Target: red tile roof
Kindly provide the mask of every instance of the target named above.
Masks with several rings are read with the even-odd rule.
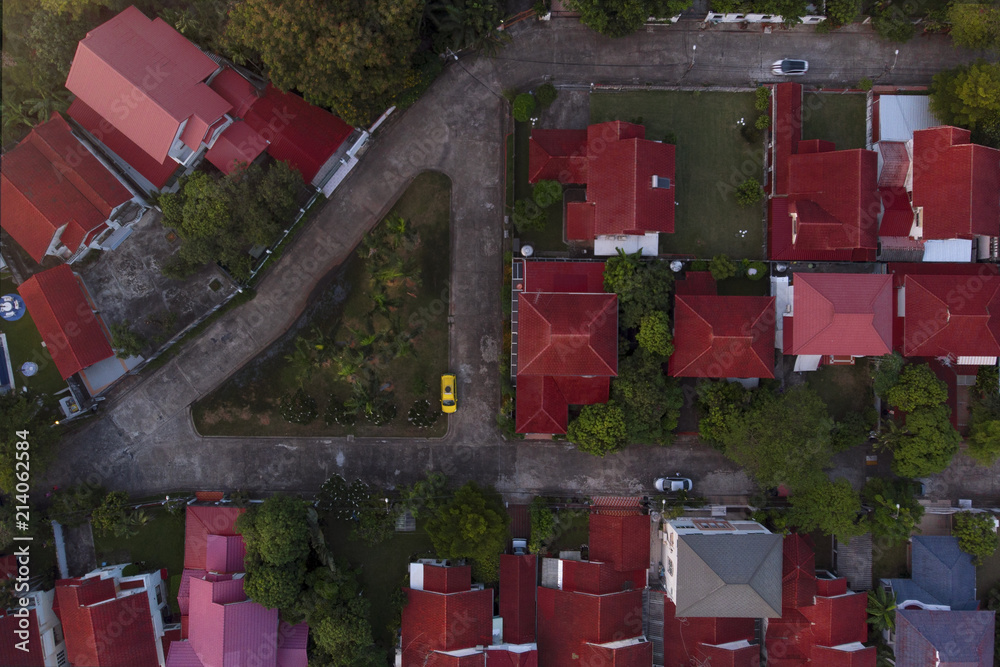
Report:
[[[587,139],[587,130],[541,129],[534,129],[529,140],[529,166],[528,175],[530,183],[535,183],[539,180],[554,180],[568,184],[575,183],[579,184],[586,183],[588,178]]]
[[[811,632],[814,645],[835,646],[850,643],[867,641],[867,593],[851,593],[834,597],[816,597],[816,605],[799,608],[812,625]]]
[[[608,667],[648,667],[652,664],[653,650],[652,642],[644,641],[620,646],[615,643],[602,645],[596,644],[587,644],[583,646],[580,656],[580,665],[600,665]]]
[[[835,150],[835,144],[829,141],[818,139],[800,140],[797,145],[795,153],[800,154],[821,153]]]
[[[815,553],[812,546],[805,537],[794,533],[785,536],[783,541],[782,598],[782,608],[797,608],[813,605],[817,587],[815,572]]]
[[[683,279],[676,281],[675,286],[675,293],[678,295],[691,296],[712,296],[717,295],[717,283],[709,271],[687,271]]]
[[[603,643],[642,636],[642,590],[637,590],[598,596],[540,587],[538,591],[538,663],[547,667],[578,667],[584,646],[589,643]]]
[[[571,241],[590,241],[596,237],[595,226],[596,207],[593,202],[581,201],[573,201],[566,204],[566,240]]]
[[[581,262],[524,261],[523,266],[524,273],[523,292],[604,293],[604,263],[591,261]]]
[[[40,263],[57,232],[62,229],[60,240],[72,253],[99,233],[115,208],[132,198],[132,194],[72,135],[68,123],[56,112],[49,121],[36,127],[14,148],[2,157],[0,212],[4,228],[21,247]]]
[[[237,518],[244,513],[245,509],[233,507],[189,505],[186,510],[185,533],[185,556],[184,565],[185,569],[205,570],[207,562],[208,539],[209,535],[232,536],[238,536],[235,526]]]
[[[427,656],[426,661],[422,663],[422,667],[483,667],[486,663],[486,655],[482,652],[458,656],[439,652],[432,652]]]
[[[790,348],[786,350],[786,354],[829,355],[881,355],[891,352],[892,328],[892,277],[887,275],[849,274],[821,274],[799,273],[794,276],[794,292],[793,301],[794,329]]]
[[[0,581],[5,580],[13,576],[17,571],[17,560],[15,555],[9,554],[10,555],[0,556]]]
[[[537,557],[533,555],[519,555],[501,554],[500,559],[499,612],[503,620],[503,640],[508,643],[521,644],[535,642],[535,594],[537,583]]]
[[[401,631],[403,652],[403,667],[423,666],[429,653],[436,650],[447,651],[490,644],[492,636],[493,596],[492,589],[443,594],[403,588],[409,602],[403,607]]]
[[[914,214],[909,200],[909,196],[905,189],[900,187],[892,187],[890,188],[880,188],[879,192],[884,211],[879,229],[879,237],[908,237],[913,224]]]
[[[98,316],[94,313],[81,285],[69,266],[64,264],[34,275],[19,286],[18,290],[61,376],[65,379],[95,363],[115,356]]]
[[[728,647],[720,647],[703,644],[698,648],[710,667],[759,667],[760,661],[760,647],[755,644],[736,648]]]
[[[596,294],[522,293],[519,298],[518,351],[518,375],[563,375],[616,376],[618,335],[617,328],[617,296],[613,294]]]
[[[817,646],[812,649],[810,667],[877,667],[876,653],[877,649],[873,646],[852,650],[842,650],[837,648]]]
[[[568,416],[567,409],[569,405],[585,405],[608,402],[610,387],[610,377],[538,376],[526,375],[519,377],[516,398],[516,433],[565,433],[568,425]]]
[[[219,66],[162,19],[150,20],[134,5],[93,30],[80,42],[65,86],[158,162],[165,159],[178,130],[185,121],[206,128],[232,109],[231,105],[203,82]]]
[[[905,279],[905,305],[903,351],[904,356],[1000,356],[1000,277],[992,276],[907,275]]]
[[[617,571],[612,563],[589,561],[582,561],[564,560],[563,565],[563,590],[600,595],[645,587],[648,572],[644,569]]]
[[[640,514],[618,516],[591,513],[590,517],[589,532],[589,554],[592,561],[609,563],[618,571],[646,570],[649,566],[649,546],[650,520],[648,516]],[[641,588],[645,586],[645,580],[634,583]]]
[[[156,647],[156,639],[150,614],[149,598],[144,594],[135,594],[116,598],[114,580],[93,577],[85,579],[58,580],[55,590],[59,603],[59,613],[65,638],[67,657],[72,665],[92,667],[155,667],[159,665]],[[127,631],[122,631],[123,619],[128,619]]]
[[[0,635],[6,639],[0,643],[0,663],[6,667],[37,667],[42,653],[41,635],[35,610],[31,609],[28,613],[26,626],[21,625],[22,618],[15,617],[12,612],[0,611]],[[28,630],[27,641],[22,645],[28,650],[22,650],[15,645],[20,644],[23,640],[15,634],[15,630]]]
[[[129,165],[157,189],[162,188],[179,168],[179,164],[169,157],[158,160],[153,158],[96,111],[77,98],[70,105],[67,114],[99,142]]]
[[[324,164],[341,146],[353,131],[344,121],[325,110],[307,103],[303,98],[291,93],[285,93],[269,84],[263,97],[257,100],[246,114],[244,119],[247,125],[268,142],[267,152],[277,160],[287,162],[300,172],[305,182],[310,183]]]
[[[788,194],[789,166],[789,158],[796,152],[798,143],[801,138],[801,119],[802,85],[795,83],[784,83],[774,86],[772,94],[775,117],[773,128],[772,193],[776,195]]]
[[[831,597],[847,593],[847,580],[841,576],[835,579],[817,578],[816,583],[816,595],[827,597]]]
[[[702,617],[680,618],[676,617],[676,606],[664,592],[663,636],[665,663],[663,667],[689,667],[693,664],[702,664],[711,656],[712,662],[707,664],[716,665],[715,654],[708,652],[707,646],[747,640],[754,641],[755,621],[750,618],[726,618]],[[759,647],[754,645],[753,652],[759,656]],[[734,665],[742,665],[739,661]]]
[[[728,296],[687,296],[677,295],[675,301],[675,351],[669,360],[669,375],[680,377],[744,377],[773,378],[775,331],[774,297]]]
[[[768,230],[768,240],[769,256],[772,260],[793,261],[875,261],[875,249],[847,249],[821,250],[796,248],[792,242],[792,219],[789,212],[789,199],[785,197],[773,197],[768,203],[769,219]]]
[[[429,564],[423,564],[423,589],[430,592],[443,593],[456,593],[470,590],[472,581],[471,576],[471,565],[451,566],[441,566]]]
[[[797,667],[805,665],[811,651],[810,624],[800,610],[792,609],[785,609],[781,618],[773,619],[768,619],[765,637],[765,646],[767,651],[769,667]]]
[[[243,118],[259,97],[257,89],[245,78],[230,67],[224,67],[212,80],[208,86],[226,100],[233,108],[231,115],[237,118]]]
[[[225,174],[230,174],[241,165],[253,162],[266,148],[267,144],[263,138],[243,121],[236,121],[221,134],[214,145],[205,153],[205,158]]]
[[[997,194],[1000,190],[1000,150],[969,143],[971,133],[967,130],[945,126],[916,131],[913,135],[913,207],[923,207],[923,233],[925,239],[970,238],[975,235],[998,236],[1000,225],[1000,208],[997,204]]]
[[[519,652],[495,649],[487,649],[486,654],[486,663],[487,667],[538,667],[538,653],[537,649],[527,651]]]
[[[882,158],[882,166],[877,183],[879,188],[904,188],[909,170],[910,160],[905,142],[897,142],[883,141],[878,144],[880,154]]]

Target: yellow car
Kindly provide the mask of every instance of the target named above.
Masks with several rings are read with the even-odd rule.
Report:
[[[446,374],[441,376],[441,408],[443,413],[454,413],[457,409],[456,382],[456,375]]]

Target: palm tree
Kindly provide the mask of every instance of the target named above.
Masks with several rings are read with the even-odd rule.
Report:
[[[868,621],[873,631],[880,634],[885,631],[892,631],[895,627],[896,600],[894,594],[887,592],[884,587],[880,586],[868,592],[868,603],[867,607]]]
[[[316,349],[304,338],[300,336],[295,340],[295,348],[292,353],[284,357],[293,370],[294,376],[300,387],[304,384],[315,368],[316,355]]]
[[[389,235],[388,240],[389,244],[392,248],[396,249],[403,245],[408,238],[410,233],[410,226],[408,221],[398,214],[392,214],[385,222]]]

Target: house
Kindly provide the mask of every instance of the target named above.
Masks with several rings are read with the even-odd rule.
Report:
[[[755,618],[677,617],[675,604],[664,593],[663,634],[664,667],[689,667],[693,665],[725,665],[731,667],[757,667],[760,663],[760,646],[755,643]]]
[[[512,644],[533,644],[536,640],[536,591],[538,580],[538,567],[537,556],[533,554],[516,555],[503,553],[500,557],[499,612],[503,622],[502,638],[504,642]]]
[[[166,570],[130,576],[124,576],[125,564],[99,568],[81,577],[56,581],[55,588],[57,613],[62,622],[69,664],[76,667],[165,667],[166,653],[163,638],[179,631],[179,626],[167,624],[165,620],[168,616]]]
[[[877,186],[878,156],[874,151],[860,149],[836,150],[832,142],[820,140],[801,140],[801,113],[802,85],[794,83],[782,83],[774,87],[771,162],[768,239],[771,260],[802,261],[874,261],[876,254],[881,203]]]
[[[768,665],[772,667],[803,667],[814,664],[836,667],[876,667],[876,648],[863,646],[868,639],[867,612],[867,594],[848,590],[846,580],[825,571],[818,572],[815,568],[815,551],[807,537],[792,533],[783,539],[782,592],[782,611],[780,617],[768,619],[765,632],[765,647]]]
[[[352,129],[333,115],[307,104],[302,99],[267,86],[262,95],[251,82],[230,65],[203,52],[160,18],[150,20],[133,5],[92,31],[80,42],[65,86],[77,97],[68,112],[91,142],[117,163],[135,182],[148,191],[172,190],[177,176],[188,173],[204,158],[226,173],[268,151],[276,159],[289,161],[315,188],[325,188],[331,179],[342,180],[368,136],[361,131],[350,146],[346,145]]]
[[[64,264],[34,275],[19,286],[18,290],[61,376],[66,379],[77,374],[92,397],[104,391],[141,361],[139,357],[119,359],[112,348],[109,333],[95,308],[82,281],[69,266]]]
[[[931,664],[940,667],[989,667],[994,664],[995,611],[942,611],[902,608],[896,610],[895,645],[895,667],[924,667]]]
[[[791,309],[783,312],[783,349],[785,354],[800,355],[795,364],[795,370],[814,370],[822,363],[853,363],[854,357],[883,355],[892,352],[892,307],[893,303],[892,276],[886,275],[841,273],[795,273],[791,287]]]
[[[669,358],[668,374],[675,377],[693,377],[774,378],[775,297],[720,296],[716,293],[715,282],[708,273],[696,279],[689,273],[686,279],[677,282],[674,310],[674,354]],[[700,288],[691,290],[696,281]]]
[[[0,644],[0,664],[10,667],[63,667],[68,664],[63,629],[59,618],[53,610],[55,591],[34,590],[18,596],[27,598],[28,604],[20,609],[26,610],[27,616],[16,615],[19,610],[0,609],[0,635],[5,638]],[[6,579],[14,572],[0,571],[0,579]],[[15,557],[12,555],[3,557],[13,562]],[[20,636],[19,631],[26,632]]]
[[[930,536],[914,535],[910,540],[911,578],[884,579],[881,583],[893,592],[899,608],[969,610],[975,610],[979,606],[976,596],[976,570],[970,555],[959,549],[957,537],[949,536]]]
[[[995,365],[1000,353],[1000,276],[988,274],[950,275],[942,268],[942,275],[910,274],[904,276],[902,287],[897,294],[898,312],[902,314],[903,324],[902,355],[910,357],[928,357],[947,358],[951,363],[961,366]]]
[[[665,522],[662,534],[662,559],[665,569],[665,589],[678,617],[760,618],[775,618],[781,616],[782,584],[782,540],[757,522],[706,518],[682,517]]]
[[[529,183],[544,179],[557,180],[562,183],[586,184],[586,201],[569,201],[566,205],[566,240],[593,246],[595,255],[614,255],[619,247],[630,253],[641,250],[644,255],[658,255],[658,234],[674,232],[675,182],[674,145],[646,139],[644,126],[618,121],[590,125],[586,130],[534,130],[529,141]]]
[[[517,314],[512,329],[514,376],[517,387],[515,429],[519,433],[563,434],[568,427],[568,406],[601,403],[608,401],[611,377],[617,375],[618,314],[617,295],[604,293],[603,280],[604,263],[576,262],[528,261],[519,259],[514,261],[514,309]]]
[[[12,150],[3,155],[0,170],[0,218],[3,228],[26,253],[40,264],[49,255],[71,263],[81,258],[92,248],[115,249],[131,231],[127,224],[137,219],[147,209],[140,197],[128,189],[119,178],[74,136],[63,115],[55,112],[48,121],[38,125]]]
[[[248,598],[244,589],[243,563],[245,555],[245,545],[235,526],[237,518],[245,511],[241,508],[194,504],[186,507],[184,568],[178,594],[181,617],[180,637],[170,643],[166,667],[220,667],[231,665],[257,664],[263,667],[303,667],[307,661],[308,627],[304,622],[293,626],[279,619],[278,610],[266,608]]]

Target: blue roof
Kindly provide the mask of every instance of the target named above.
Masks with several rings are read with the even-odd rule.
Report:
[[[911,561],[912,581],[936,600],[920,600],[927,603],[948,605],[953,610],[975,610],[978,606],[976,599],[976,572],[971,556],[959,549],[957,538],[950,536],[914,536],[912,540]]]
[[[993,666],[994,644],[994,611],[945,611],[903,610],[896,611],[896,632],[895,661],[896,667],[926,667],[937,664],[941,667],[989,667]]]
[[[945,605],[911,579],[894,578],[885,580],[891,587],[897,604],[902,605],[905,601],[914,600],[927,604],[934,605]]]

